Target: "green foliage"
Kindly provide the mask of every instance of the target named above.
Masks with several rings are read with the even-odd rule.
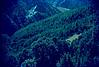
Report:
[[[11,47],[10,45],[11,50],[9,50],[9,54],[14,55],[18,61],[17,61],[19,66],[22,65],[30,65],[34,65],[34,62],[31,64],[31,60],[34,60],[36,64],[35,63],[36,67],[56,67],[81,67],[88,66],[90,60],[90,58],[92,63],[95,57],[96,59],[96,53],[94,49],[98,50],[94,44],[93,32],[96,26],[95,25],[95,16],[93,12],[92,10],[91,12],[91,8],[87,7],[84,6],[84,7],[79,8],[64,12],[48,18],[43,20],[36,23],[33,23],[19,30],[12,35],[11,40],[12,38]],[[81,34],[79,33],[83,34],[76,39],[72,41],[71,46],[67,41],[66,43],[66,39],[67,39],[75,34]],[[16,54],[14,53],[15,51],[16,53]],[[32,58],[36,57],[35,58],[35,59]],[[25,67],[27,66],[22,66]],[[94,66],[94,63],[93,64]]]
[[[28,59],[23,62],[22,61],[21,67],[36,67],[36,65],[35,58],[31,59]]]

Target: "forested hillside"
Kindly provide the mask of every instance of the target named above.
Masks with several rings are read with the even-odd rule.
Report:
[[[8,45],[6,50],[8,50],[7,53],[7,63],[8,63],[10,67],[97,67],[99,66],[98,61],[99,57],[98,51],[99,53],[99,43],[98,41],[94,39],[97,35],[96,36],[93,34],[98,34],[97,27],[99,26],[95,25],[96,19],[95,13],[94,12],[91,8],[91,7],[84,6],[79,8],[78,8],[60,13],[48,18],[35,23],[32,23],[25,27],[15,32],[11,37],[5,38],[5,43]],[[4,39],[4,36],[3,37]]]

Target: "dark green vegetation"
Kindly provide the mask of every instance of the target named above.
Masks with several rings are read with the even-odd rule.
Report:
[[[98,27],[99,26],[95,25],[96,19],[94,12],[91,8],[92,7],[85,7],[87,6],[83,7],[67,11],[63,13],[58,14],[49,18],[42,20],[36,23],[33,23],[15,32],[11,37],[11,38],[3,36],[4,39],[5,37],[8,47],[8,54],[7,52],[8,58],[6,59],[8,59],[7,63],[8,63],[10,67],[99,67],[99,43],[97,37],[95,40],[95,36],[96,38],[98,34]],[[75,39],[71,44],[65,40],[76,34],[81,34],[78,39]]]

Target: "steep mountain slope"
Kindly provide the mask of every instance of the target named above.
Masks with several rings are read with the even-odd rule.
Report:
[[[2,10],[2,13],[0,13],[1,14],[0,19],[0,33],[2,34],[6,34],[11,35],[16,31],[21,28],[26,26],[31,23],[38,21],[39,21],[48,17],[54,15],[58,13],[60,13],[60,11],[56,8],[46,2],[44,2],[40,0],[28,0],[30,1],[26,0],[18,0],[14,1],[8,0],[9,1],[4,1],[4,5],[3,3],[2,8],[0,11],[1,12]],[[5,2],[11,2],[10,4]]]
[[[78,19],[78,20],[83,18],[87,16],[89,17],[90,16],[92,12],[87,11],[86,12],[87,8],[83,8],[79,9],[75,9],[70,11],[65,11],[67,12],[61,13],[59,14],[49,18],[41,21],[37,23],[31,24],[28,26],[18,31],[13,35],[12,36],[12,40],[14,36],[14,40],[15,38],[16,40],[21,38],[25,36],[32,35],[33,33],[34,31],[34,34],[36,30],[37,32],[37,33],[49,30],[50,29],[56,28],[54,29],[60,28],[60,27],[65,25],[66,23],[66,25],[74,22]],[[86,21],[88,21],[87,19]],[[85,13],[87,14],[84,14]]]
[[[33,23],[15,32],[11,37],[10,43],[8,43],[8,64],[10,64],[10,67],[28,67],[26,66],[31,67],[90,67],[90,62],[98,62],[94,60],[94,59],[98,60],[98,54],[97,54],[99,50],[98,49],[97,45],[98,44],[94,45],[94,33],[97,32],[93,30],[96,28],[95,23],[95,19],[96,19],[95,15],[92,10],[91,7],[84,6],[84,7],[79,8],[64,12],[51,17],[43,20],[36,23]],[[78,38],[72,41],[72,43],[70,43],[67,41],[65,40],[71,37],[76,34],[82,34]],[[92,66],[98,65],[98,63],[97,64],[93,63]]]
[[[73,0],[44,0],[47,2],[51,4],[56,7],[58,6],[66,8],[72,8],[70,9],[80,7],[86,5],[90,4],[89,3],[89,0],[75,0],[77,1]]]
[[[26,1],[28,0],[18,0],[18,2],[15,9],[13,10],[12,15],[11,15],[13,19],[14,19],[16,24],[20,27],[22,27],[28,25],[29,23],[41,20],[53,15],[54,15],[60,12],[57,8],[54,7],[47,3],[40,0]]]

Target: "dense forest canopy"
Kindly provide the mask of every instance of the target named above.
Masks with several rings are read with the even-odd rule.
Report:
[[[99,15],[98,1],[96,0],[4,0],[0,1],[0,67],[2,66],[3,67],[99,67],[99,35],[98,37],[99,31],[99,24],[98,26],[99,19],[98,15]]]

